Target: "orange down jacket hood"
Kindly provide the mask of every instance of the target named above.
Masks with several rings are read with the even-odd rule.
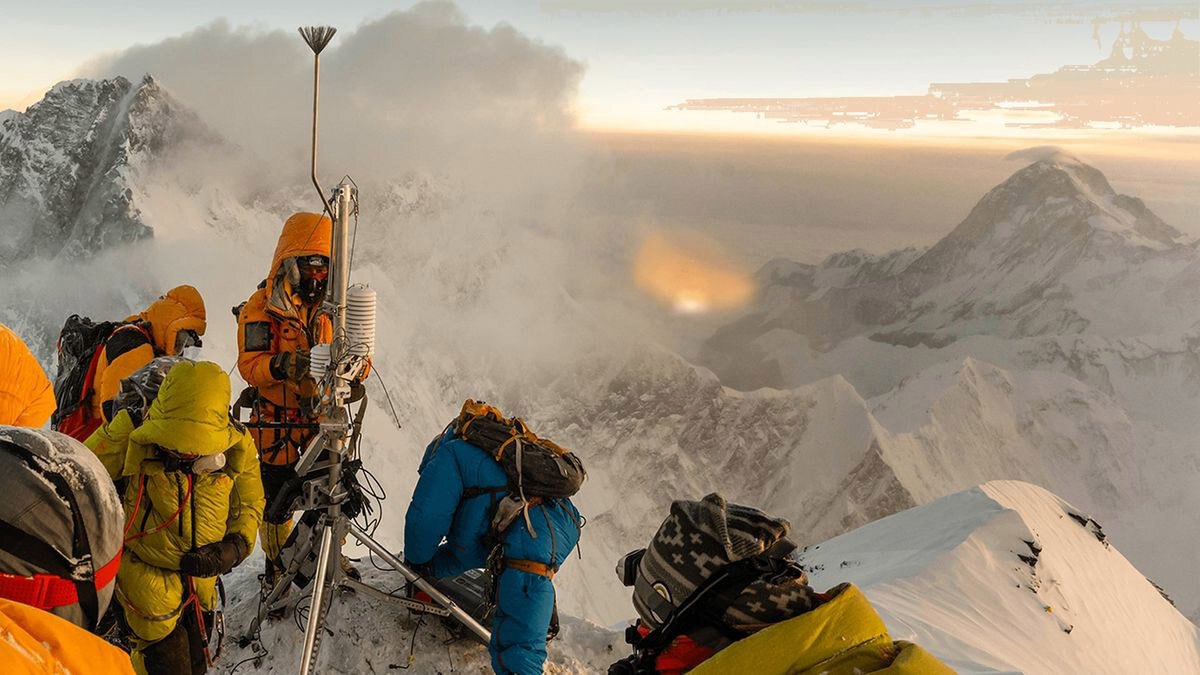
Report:
[[[127,321],[142,321],[150,323],[152,338],[156,347],[162,354],[174,355],[176,337],[180,330],[193,330],[199,335],[204,335],[206,327],[206,312],[204,302],[199,292],[191,285],[182,285],[170,290],[149,306],[146,310],[135,316],[129,317]]]
[[[284,317],[299,317],[299,312],[295,289],[299,282],[299,269],[294,258],[310,255],[331,256],[332,221],[322,214],[302,212],[290,216],[284,225],[276,247],[267,281],[268,309]]]
[[[35,358],[23,341],[4,325],[0,323],[0,425],[35,427],[43,426],[57,407],[51,383]]]

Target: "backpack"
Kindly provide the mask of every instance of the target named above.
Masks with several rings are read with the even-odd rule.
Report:
[[[586,471],[577,456],[549,440],[537,437],[520,417],[507,418],[495,407],[468,399],[464,404],[460,414],[451,424],[457,436],[491,454],[502,467],[508,479],[510,491],[526,502],[530,498],[563,499],[576,495],[586,478]]]
[[[86,439],[99,425],[100,420],[91,420],[91,406],[87,404],[92,390],[97,365],[103,346],[111,334],[124,323],[118,322],[105,322],[95,323],[91,319],[74,314],[66,319],[57,343],[57,371],[53,386],[57,407],[51,418],[51,428],[80,440]]]
[[[122,380],[118,392],[113,398],[112,417],[116,416],[121,410],[127,410],[135,426],[140,426],[155,399],[169,371],[178,363],[191,360],[180,356],[162,356],[154,359]]]

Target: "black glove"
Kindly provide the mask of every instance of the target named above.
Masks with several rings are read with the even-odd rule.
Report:
[[[272,377],[278,380],[285,380],[298,383],[305,377],[309,375],[310,359],[307,352],[283,352],[273,356],[270,361],[269,368]]]
[[[179,564],[180,571],[189,576],[198,577],[214,577],[228,572],[248,555],[249,547],[245,539],[240,534],[230,533],[222,541],[208,544],[186,553],[182,557]]]

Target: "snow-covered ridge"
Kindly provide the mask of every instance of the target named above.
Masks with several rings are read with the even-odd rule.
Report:
[[[802,555],[813,585],[821,589],[847,580],[859,585],[887,623],[893,638],[917,641],[961,673],[1133,673],[1137,672],[1200,673],[1200,632],[1125,557],[1108,543],[1100,526],[1090,517],[1049,492],[1028,483],[997,480],[878,521],[806,550]]]
[[[1200,671],[1200,631],[1177,611],[1167,598],[1108,542],[1101,525],[1084,512],[1040,487],[1018,481],[993,481],[904,511],[807,548],[799,555],[813,586],[823,590],[848,581],[859,586],[882,616],[893,638],[915,641],[961,673],[1187,673]],[[411,667],[416,672],[489,673],[489,657],[481,645],[453,636],[437,619],[419,619],[378,597],[359,593],[339,596],[330,615],[322,646],[321,671],[335,673],[383,672]],[[604,671],[609,664],[628,653],[622,633],[564,615],[562,634],[550,644],[547,672],[562,675]],[[261,633],[261,650],[231,646],[218,669],[272,673],[294,672],[304,634],[290,618],[266,624]],[[234,601],[227,616],[229,636],[241,632],[255,609],[257,557],[236,569],[226,581]],[[368,569],[367,580],[385,589],[402,585],[396,574]],[[628,588],[616,593],[628,616],[632,614]]]
[[[1072,496],[1084,508],[1105,514],[1142,504],[1147,493],[1135,455],[1131,422],[1110,396],[1054,372],[1011,372],[970,357],[937,365],[909,378],[892,393],[867,401],[846,378],[836,374],[794,389],[741,392],[722,386],[713,374],[665,352],[649,350],[634,353],[623,364],[588,367],[524,406],[539,431],[577,450],[589,468],[589,486],[576,501],[589,517],[583,559],[563,568],[562,602],[573,612],[608,625],[627,612],[624,595],[611,570],[612,561],[651,536],[658,523],[647,513],[665,513],[673,499],[718,491],[731,501],[752,504],[791,520],[793,539],[809,545],[891,514],[1001,476],[1029,481]]]

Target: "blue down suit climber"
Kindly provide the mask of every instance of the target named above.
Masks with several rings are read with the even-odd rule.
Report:
[[[419,469],[420,476],[405,518],[405,559],[415,566],[425,566],[437,578],[457,575],[469,569],[484,568],[490,552],[486,543],[494,502],[506,493],[469,495],[469,488],[504,488],[508,483],[504,470],[488,452],[455,436],[451,429],[428,446]],[[503,557],[511,563],[499,576],[497,604],[489,649],[496,674],[534,675],[542,673],[547,654],[546,637],[555,601],[555,590],[550,576],[517,567],[534,569],[539,565],[557,569],[577,545],[580,533],[580,514],[569,499],[546,500],[528,509],[529,520],[519,517],[502,537]]]

